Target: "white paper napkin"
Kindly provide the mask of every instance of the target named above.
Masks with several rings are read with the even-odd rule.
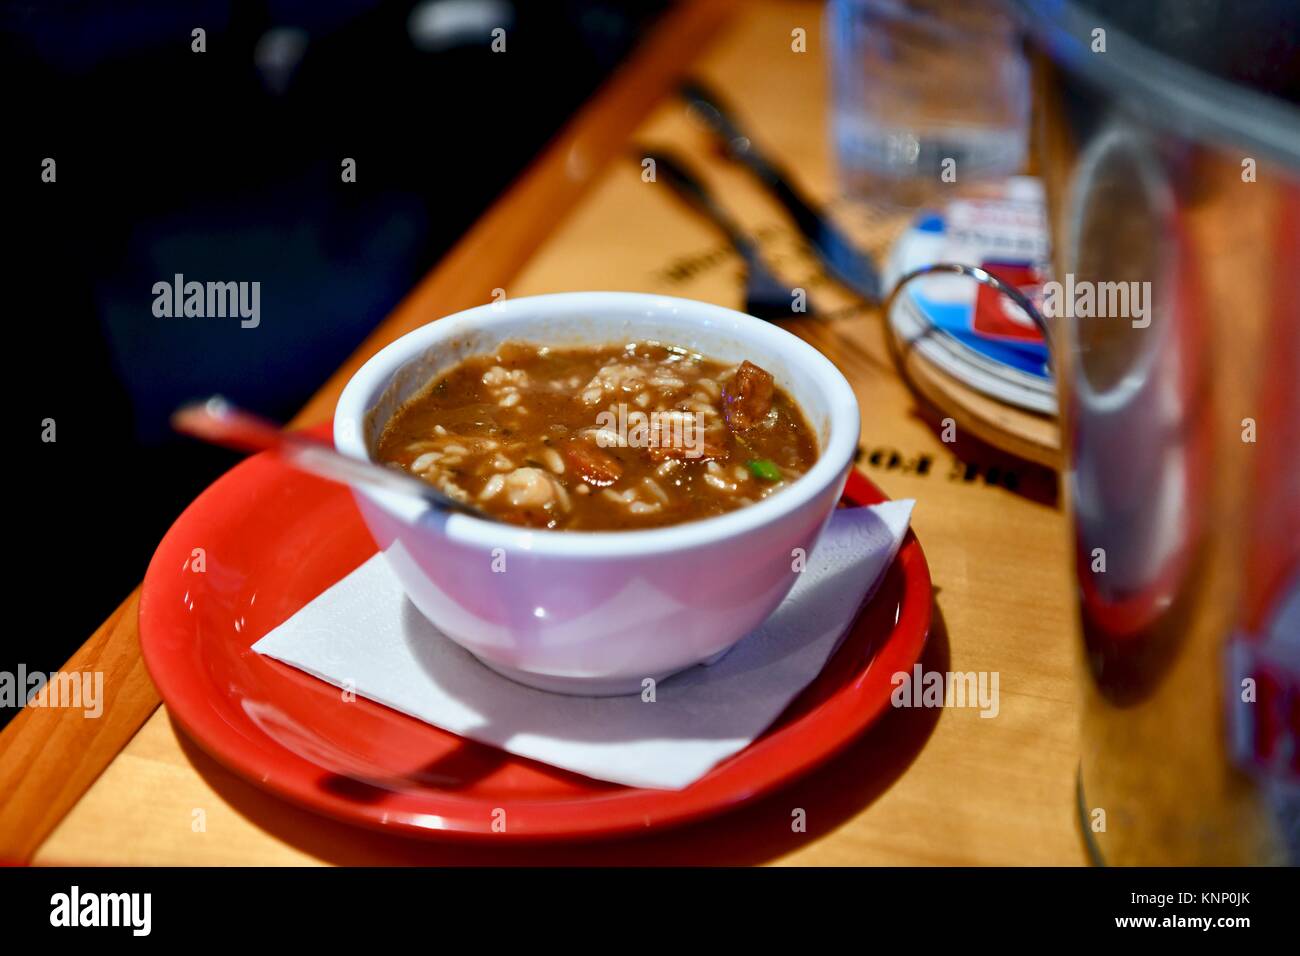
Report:
[[[442,634],[410,604],[381,554],[373,557],[253,645],[253,650],[453,733],[590,777],[638,787],[679,790],[755,740],[819,672],[841,642],[865,597],[872,595],[907,531],[913,502],[905,499],[871,507],[836,510],[786,601],[717,663],[692,668],[658,684],[653,703],[638,695],[604,698],[565,696],[528,688],[494,673]]]

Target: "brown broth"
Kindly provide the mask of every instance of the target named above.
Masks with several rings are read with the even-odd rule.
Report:
[[[509,522],[535,527],[594,531],[651,528],[707,518],[743,507],[779,491],[808,470],[818,457],[816,438],[795,401],[763,370],[748,362],[735,367],[658,341],[583,348],[552,348],[526,343],[505,343],[493,354],[467,358],[435,379],[394,414],[380,438],[376,459],[408,471]]]

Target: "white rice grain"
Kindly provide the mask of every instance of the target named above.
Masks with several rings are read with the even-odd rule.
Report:
[[[660,485],[650,477],[645,477],[642,482],[642,485],[663,504],[668,504],[670,499],[668,495]]]
[[[489,479],[481,491],[479,496],[480,500],[488,500],[500,493],[503,489],[505,480],[503,475],[497,473]]]
[[[565,470],[565,465],[563,460],[559,453],[553,448],[548,447],[543,450],[541,457],[548,467],[556,474],[564,474]]]

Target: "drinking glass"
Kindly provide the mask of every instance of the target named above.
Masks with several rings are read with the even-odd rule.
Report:
[[[843,190],[849,195],[905,202],[925,196],[943,184],[976,182],[1021,171],[1026,153],[1030,100],[1028,64],[1016,25],[998,0],[829,0],[826,26],[831,46],[833,136]]]

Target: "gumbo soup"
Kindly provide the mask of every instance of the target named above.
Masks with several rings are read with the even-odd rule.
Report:
[[[437,377],[393,415],[379,440],[377,460],[420,476],[457,499],[472,504],[508,522],[535,527],[592,531],[642,529],[701,519],[740,508],[778,492],[809,469],[819,456],[815,434],[796,404],[767,371],[750,362],[729,365],[676,346],[648,341],[597,347],[553,348],[525,343],[503,343],[494,354],[467,358]]]

